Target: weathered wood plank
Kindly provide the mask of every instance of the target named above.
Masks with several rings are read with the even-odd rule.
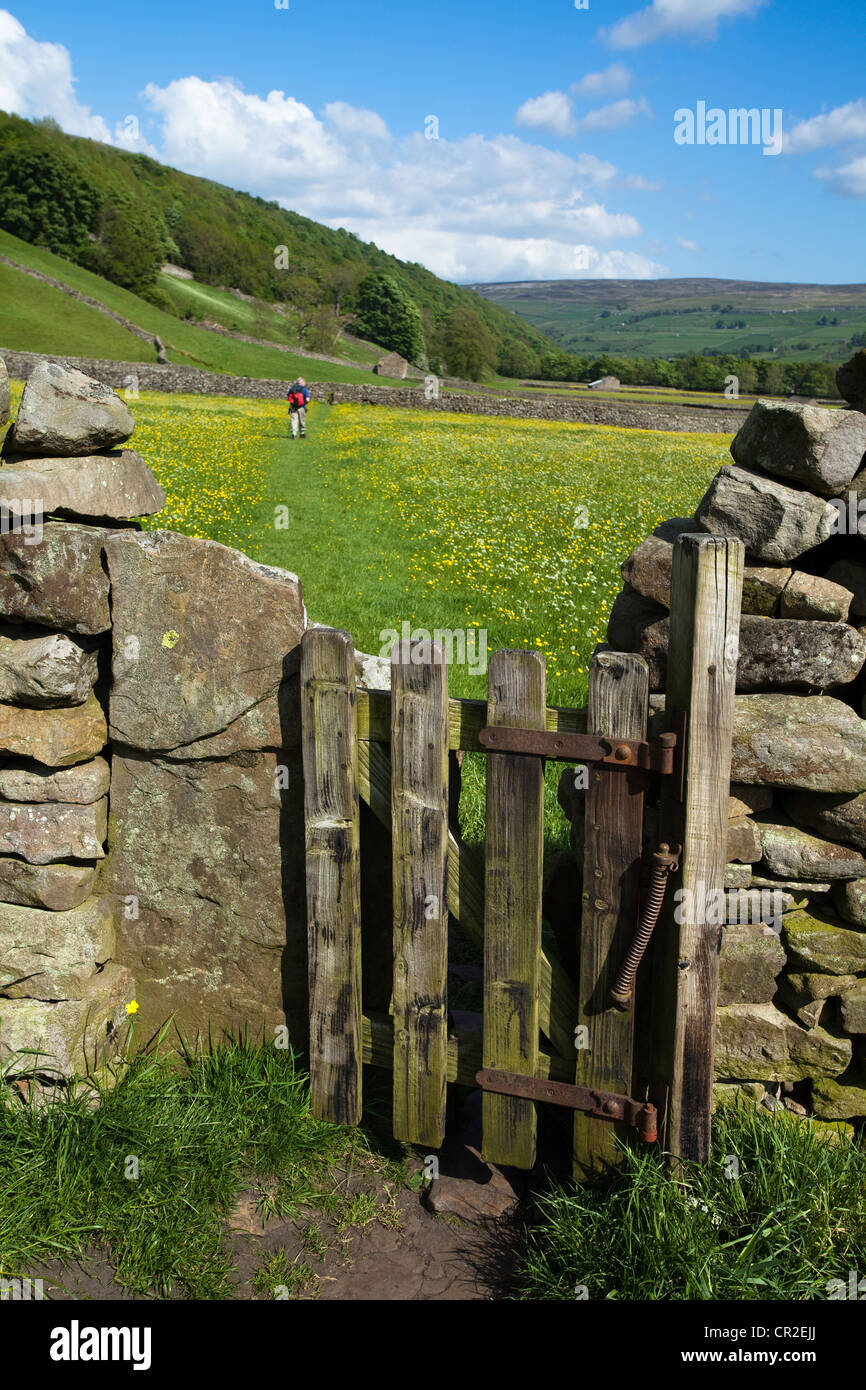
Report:
[[[478,734],[487,722],[487,705],[485,701],[451,698],[448,703],[449,748],[453,751],[462,750],[477,752],[488,751],[478,742]],[[362,741],[390,743],[390,692],[359,688],[357,694],[358,739]],[[547,707],[544,728],[551,732],[586,732],[586,709],[581,707]]]
[[[484,932],[484,870],[472,851],[449,831],[448,880],[448,908],[469,937],[483,948]],[[539,1026],[556,1051],[569,1056],[573,1050],[577,1013],[576,989],[557,958],[548,958],[542,950],[540,962]],[[390,797],[390,758],[388,748],[375,741],[359,741],[357,748],[358,785],[360,794],[383,825],[390,829],[391,820]]]
[[[626,770],[590,765],[586,810],[583,895],[579,947],[580,967],[578,997],[579,1022],[586,1030],[576,1054],[576,1083],[619,1094],[630,1094],[633,1053],[633,1014],[611,1004],[607,995],[636,929],[639,904],[645,776],[638,769]],[[645,661],[636,655],[602,651],[594,655],[590,669],[587,719],[589,732],[640,740],[645,737],[648,711],[648,670]],[[576,1111],[574,1122],[573,1166],[575,1179],[585,1182],[603,1177],[619,1160],[615,1141],[625,1128]]]
[[[447,1053],[447,1080],[475,1088],[475,1075],[482,1065],[481,1014],[476,1016],[476,1026],[470,1027],[455,1026],[449,1030]],[[363,1062],[389,1070],[393,1064],[393,1020],[389,1015],[372,1013],[362,1016]],[[569,1082],[573,1081],[573,1061],[540,1049],[535,1076],[540,1078]]]
[[[656,984],[653,994],[654,1076],[667,1090],[667,1124],[664,1144],[673,1157],[705,1163],[709,1155],[711,1102],[721,927],[705,922],[706,904],[724,884],[733,715],[745,547],[739,540],[688,534],[679,537],[674,550],[665,729],[674,729],[677,710],[686,712],[685,799],[678,802],[668,779],[664,779],[661,813],[662,837],[683,844],[681,867],[669,886],[657,929]],[[674,894],[685,890],[678,910]]]
[[[544,768],[542,758],[497,753],[488,755],[486,790],[485,908],[483,1066],[533,1076],[537,1068],[539,1017],[538,1002],[541,946]],[[493,654],[488,675],[488,724],[544,729],[546,707],[546,672],[543,658],[533,651],[500,651]],[[487,1160],[528,1169],[534,1165],[536,1146],[536,1110],[532,1101],[485,1092],[482,1104],[483,1153]]]
[[[315,1116],[340,1124],[357,1125],[362,1115],[360,862],[359,855],[359,803],[356,783],[354,649],[348,632],[319,628],[306,631],[301,642],[302,740],[304,777],[310,1038],[311,1105]]]
[[[394,955],[393,988],[394,1047],[393,1060],[393,1135],[397,1140],[439,1148],[445,1132],[447,1043],[448,1039],[446,991],[448,914],[447,893],[448,828],[448,693],[447,661],[443,647],[429,642],[400,642],[392,664],[391,811],[393,859]]]

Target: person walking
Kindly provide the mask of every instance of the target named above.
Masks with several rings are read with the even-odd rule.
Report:
[[[287,396],[290,412],[291,435],[294,440],[299,434],[301,439],[306,438],[306,410],[310,397],[310,393],[303,378],[299,378],[290,388]]]

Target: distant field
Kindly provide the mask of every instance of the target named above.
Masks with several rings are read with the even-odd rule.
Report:
[[[866,332],[866,286],[757,286],[736,282],[661,282],[569,281],[472,286],[484,296],[513,311],[577,355],[599,356],[605,352],[618,356],[669,357],[712,351],[718,354],[764,356],[777,355],[779,359],[841,361],[851,354],[850,338]]]
[[[93,298],[142,329],[162,338],[170,361],[221,373],[282,380],[302,374],[312,381],[319,380],[381,384],[383,379],[363,368],[324,363],[304,355],[242,343],[192,325],[67,260],[22,241],[0,230],[0,252],[23,266],[41,272]],[[13,350],[56,353],[61,355],[104,357],[125,361],[154,361],[154,349],[102,314],[18,270],[0,263],[0,345]],[[226,295],[222,298],[234,302],[234,296]]]

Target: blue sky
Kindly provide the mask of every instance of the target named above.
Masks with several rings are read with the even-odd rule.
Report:
[[[27,116],[52,115],[68,130],[150,153],[172,165],[268,197],[462,282],[553,278],[691,276],[842,283],[866,281],[866,7],[858,0],[592,0],[579,10],[573,0],[472,0],[468,3],[322,0],[248,0],[238,4],[153,0],[141,6],[92,1],[40,0],[38,4],[0,0],[0,107]],[[728,112],[735,107],[767,112],[759,143],[731,143]],[[695,143],[676,143],[675,129],[688,136],[684,112],[693,114]],[[706,143],[698,143],[700,102],[711,125]],[[781,151],[768,154],[778,111]]]

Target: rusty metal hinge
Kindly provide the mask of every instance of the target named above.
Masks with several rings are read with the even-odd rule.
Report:
[[[608,736],[546,731],[502,726],[487,726],[477,735],[483,747],[491,752],[515,753],[541,756],[557,761],[593,762],[620,768],[639,768],[645,771],[669,775],[675,773],[677,734],[667,732],[654,741],[637,741]]]
[[[646,1142],[654,1142],[657,1138],[658,1117],[656,1106],[624,1096],[595,1090],[591,1088],[491,1069],[481,1069],[476,1074],[476,1082],[483,1090],[561,1106],[587,1113],[598,1119],[623,1122],[635,1128]]]

